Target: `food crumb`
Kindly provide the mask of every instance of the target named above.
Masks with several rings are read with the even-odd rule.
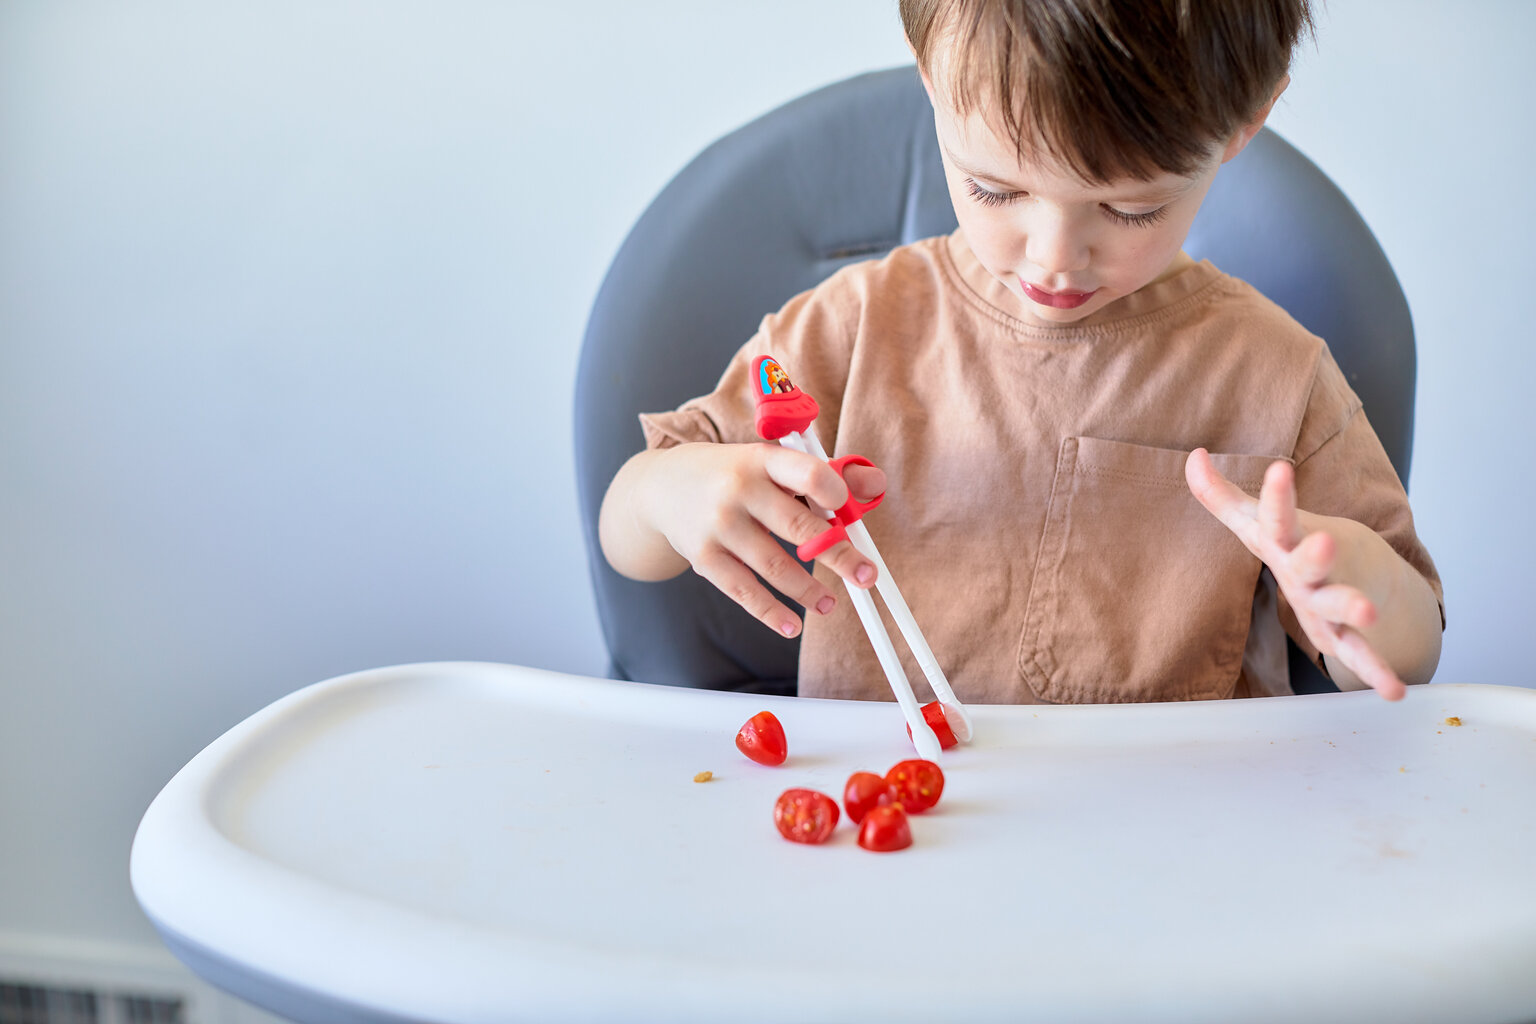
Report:
[[[704,771],[697,773],[693,778],[694,783],[702,783],[711,781],[713,777],[712,771]]]
[[[1457,727],[1461,726],[1463,724],[1461,719],[1457,716],[1451,716],[1444,719],[1443,724],[1448,726]]]

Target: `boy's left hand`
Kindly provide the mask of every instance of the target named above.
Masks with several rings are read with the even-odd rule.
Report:
[[[1281,460],[1269,466],[1257,500],[1226,479],[1215,467],[1205,449],[1196,449],[1186,462],[1186,479],[1192,494],[1268,567],[1306,634],[1322,655],[1345,668],[1388,700],[1401,700],[1406,691],[1404,682],[1362,633],[1377,622],[1377,604],[1360,588],[1380,575],[1372,571],[1377,546],[1385,546],[1369,528],[1352,520],[1317,515],[1297,508],[1294,469]]]

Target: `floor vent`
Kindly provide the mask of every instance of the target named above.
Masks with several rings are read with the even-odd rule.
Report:
[[[183,999],[108,992],[76,988],[62,988],[0,982],[0,1024],[187,1024]]]

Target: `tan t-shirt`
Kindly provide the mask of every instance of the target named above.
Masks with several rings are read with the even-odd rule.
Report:
[[[959,233],[901,247],[883,259],[846,267],[772,316],[730,362],[716,390],[671,412],[641,416],[647,444],[755,441],[751,358],[770,354],[821,407],[815,430],[830,453],[866,455],[889,477],[886,498],[864,521],[960,700],[979,703],[1106,702],[1216,698],[1289,692],[1281,627],[1316,657],[1258,560],[1188,492],[1182,469],[1189,450],[1203,445],[1226,476],[1254,495],[1271,460],[1295,464],[1300,508],[1360,520],[1376,530],[1441,593],[1439,576],[1415,533],[1405,491],[1326,345],[1250,286],[1201,262],[1069,326],[1037,327],[1009,314],[1016,300],[980,265]],[[807,615],[800,656],[799,693],[809,696],[890,699],[889,687],[850,601],[843,599],[830,616]],[[919,699],[926,699],[923,675],[881,608]],[[818,565],[818,576],[839,594],[841,581]]]

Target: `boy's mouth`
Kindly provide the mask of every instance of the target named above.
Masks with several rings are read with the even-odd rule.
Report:
[[[1027,297],[1038,304],[1060,309],[1070,309],[1078,307],[1085,303],[1096,293],[1097,289],[1085,292],[1064,291],[1054,292],[1034,286],[1020,277],[1020,284]]]

